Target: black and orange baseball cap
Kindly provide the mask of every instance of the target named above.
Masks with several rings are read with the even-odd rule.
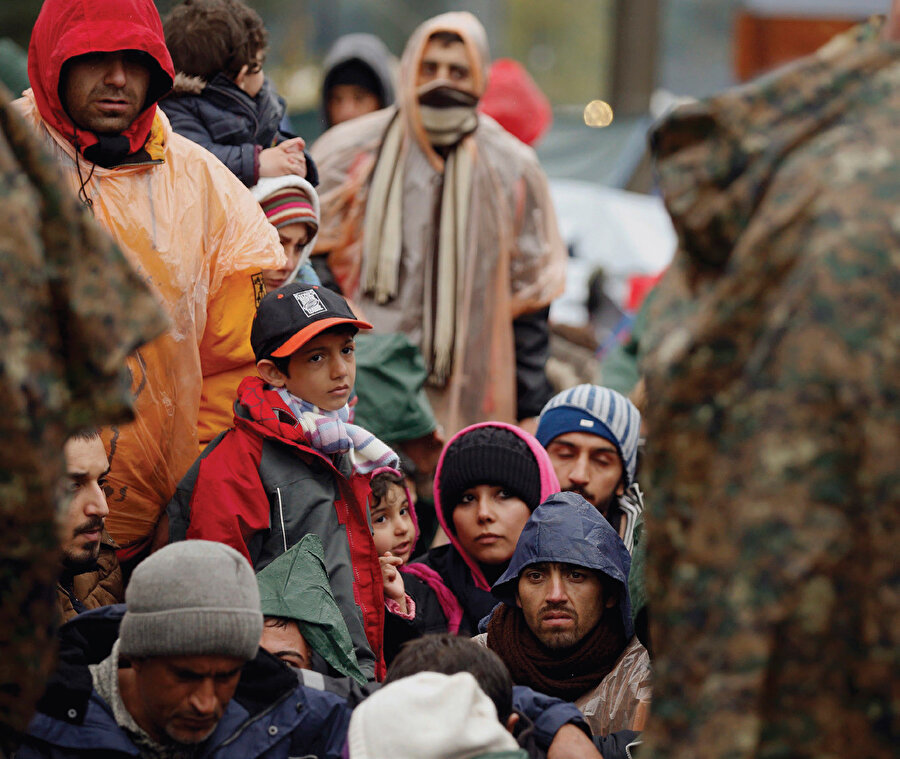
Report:
[[[373,329],[371,324],[356,318],[344,298],[325,287],[298,283],[289,283],[266,295],[261,301],[251,328],[251,345],[257,361],[267,358],[289,356],[318,334],[334,326],[346,324],[361,329]]]

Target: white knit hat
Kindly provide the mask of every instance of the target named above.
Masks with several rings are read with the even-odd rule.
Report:
[[[480,689],[474,677],[468,671],[449,676],[433,672],[421,672],[415,675],[390,683],[362,702],[352,713],[348,735],[349,759],[472,759],[500,752],[509,752],[503,756],[519,756],[517,742],[498,720],[495,705]]]
[[[258,650],[263,624],[258,587],[252,567],[239,552],[221,543],[201,540],[189,540],[168,545],[141,562],[134,571],[126,591],[126,611],[119,630],[120,651],[121,655],[139,657],[216,655],[233,656],[248,660],[254,658]]]

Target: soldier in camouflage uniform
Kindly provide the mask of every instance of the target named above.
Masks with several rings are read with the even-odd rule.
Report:
[[[59,564],[57,536],[54,527],[54,493],[64,469],[62,452],[65,439],[78,428],[127,420],[130,414],[130,379],[124,362],[127,354],[168,326],[155,301],[116,248],[63,185],[55,162],[44,153],[20,117],[9,106],[9,94],[0,86],[0,362],[0,518],[4,549],[0,561],[0,755],[11,746],[15,732],[26,727],[53,658],[52,631],[56,601],[55,582]]]
[[[882,40],[877,19],[837,39],[815,54],[757,83],[678,110],[651,135],[662,188],[681,246],[651,308],[643,368],[648,390],[648,590],[654,611],[655,691],[646,755],[657,757],[894,757],[900,732],[896,684],[900,633],[898,571],[898,430],[900,426],[900,278],[900,43]]]

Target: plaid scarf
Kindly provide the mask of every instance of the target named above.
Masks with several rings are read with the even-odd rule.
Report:
[[[284,388],[279,388],[277,392],[299,422],[309,444],[318,451],[328,456],[343,453],[347,455],[354,470],[361,474],[368,474],[377,468],[387,466],[397,468],[400,459],[393,450],[380,440],[362,427],[350,423],[350,410],[348,404],[335,411],[323,411],[313,404],[296,397]]]

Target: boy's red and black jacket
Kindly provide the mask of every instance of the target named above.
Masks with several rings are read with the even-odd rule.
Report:
[[[171,540],[202,539],[224,542],[244,554],[257,572],[311,532],[321,537],[333,592],[350,631],[360,667],[370,680],[384,678],[383,645],[384,607],[382,575],[368,519],[367,502],[370,492],[368,477],[355,473],[343,456],[331,458],[310,447],[298,423],[276,392],[267,389],[260,377],[246,377],[239,387],[233,427],[213,440],[184,477],[168,507]]]

